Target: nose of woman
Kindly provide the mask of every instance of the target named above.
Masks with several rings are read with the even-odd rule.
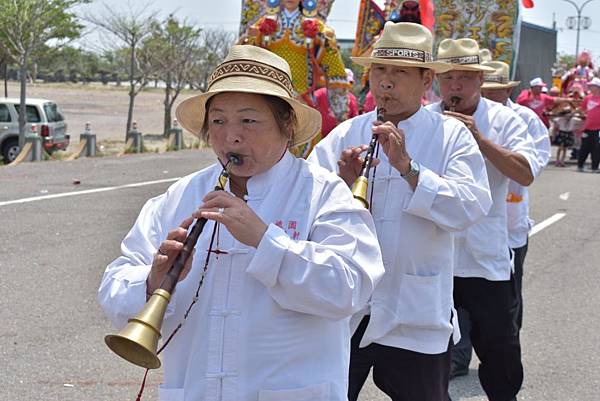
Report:
[[[236,144],[241,142],[243,137],[242,128],[239,126],[233,124],[228,127],[227,128],[226,135],[226,139],[228,143],[236,143]]]

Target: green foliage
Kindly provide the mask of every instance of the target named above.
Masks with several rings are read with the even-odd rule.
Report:
[[[80,36],[83,27],[79,22],[75,14],[69,11],[74,6],[89,2],[89,0],[0,0],[0,46],[18,64],[26,63],[29,56],[40,50],[50,41],[59,41],[71,40]]]
[[[576,60],[574,55],[566,54],[559,54],[561,53],[557,54],[557,61],[559,65],[562,65],[570,67],[574,66],[576,64]]]

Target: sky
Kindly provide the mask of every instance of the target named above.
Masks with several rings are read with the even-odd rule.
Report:
[[[241,0],[154,0],[149,7],[158,10],[165,15],[173,12],[178,16],[187,18],[200,26],[214,28],[221,27],[225,29],[237,32],[240,20]],[[523,9],[522,16],[523,21],[551,28],[554,20],[558,31],[558,52],[574,55],[576,46],[576,30],[569,30],[566,26],[566,17],[578,15],[575,6],[564,0],[534,0],[535,5],[534,9]],[[335,0],[327,23],[335,29],[338,38],[354,38],[360,0]],[[579,50],[588,49],[591,53],[596,65],[600,65],[600,0],[592,0],[583,7],[581,15],[590,17],[593,22],[589,30],[580,30]],[[108,5],[122,6],[123,0],[104,0]],[[134,6],[148,4],[146,0],[128,0]],[[586,2],[582,0],[570,0],[580,6]],[[98,0],[91,7],[98,7],[103,2]]]

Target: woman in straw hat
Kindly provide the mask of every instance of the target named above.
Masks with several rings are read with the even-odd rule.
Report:
[[[451,345],[458,334],[457,324],[452,319],[453,232],[473,224],[486,213],[491,202],[483,159],[474,140],[465,127],[457,121],[426,110],[421,104],[422,95],[430,88],[436,72],[448,71],[449,65],[432,60],[432,37],[429,29],[417,24],[387,22],[370,56],[353,58],[355,62],[370,67],[370,80],[378,111],[369,112],[341,124],[317,145],[308,159],[339,173],[349,186],[355,181],[362,164],[361,154],[375,134],[381,146],[377,169],[368,176],[371,208],[381,246],[386,274],[375,290],[368,308],[356,314],[351,321],[353,330],[349,384],[349,400],[356,400],[372,368],[374,383],[395,401],[447,401]],[[384,122],[377,119],[377,113],[382,114]]]
[[[467,316],[463,311],[467,310],[472,324],[471,337],[474,348],[481,362],[479,366],[479,376],[482,387],[491,401],[506,401],[514,399],[522,384],[523,374],[518,330],[515,324],[518,303],[512,271],[511,254],[508,243],[506,208],[507,189],[510,179],[526,187],[530,184],[539,168],[535,148],[527,126],[517,114],[508,108],[481,96],[481,86],[484,82],[484,73],[494,73],[494,68],[481,64],[478,42],[468,38],[442,40],[439,45],[438,58],[451,64],[452,70],[439,75],[438,79],[442,101],[428,106],[433,111],[453,117],[464,123],[470,131],[486,161],[486,169],[493,202],[489,213],[476,224],[455,234],[454,300],[460,318]],[[463,366],[458,365],[458,353],[453,350],[453,374],[466,373]],[[467,329],[460,321],[461,333]]]
[[[217,162],[176,182],[163,194],[147,202],[133,227],[122,243],[122,255],[107,267],[99,292],[99,300],[112,321],[120,327],[141,309],[146,299],[157,287],[179,251],[193,218],[205,218],[209,220],[197,243],[195,254],[181,275],[163,324],[164,339],[181,323],[185,322],[163,352],[164,382],[159,391],[161,400],[177,401],[222,400],[249,401],[316,400],[326,401],[346,399],[350,339],[348,329],[350,315],[363,307],[384,270],[370,214],[353,202],[351,193],[341,179],[321,168],[290,155],[288,146],[308,142],[319,129],[320,116],[317,111],[293,99],[289,67],[285,60],[266,50],[253,46],[233,46],[226,59],[212,74],[207,92],[184,101],[177,109],[178,119],[186,129],[206,139],[216,155]],[[240,161],[231,165],[229,182],[222,191],[213,191],[214,184],[232,155]],[[194,300],[190,314],[184,314]]]

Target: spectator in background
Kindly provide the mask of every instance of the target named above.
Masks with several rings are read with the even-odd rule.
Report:
[[[600,140],[599,136],[600,126],[600,78],[595,77],[588,83],[588,87],[591,93],[584,98],[580,110],[584,113],[586,117],[578,160],[578,171],[582,172],[588,155],[591,153],[591,167],[593,172],[598,172],[600,160]]]
[[[550,124],[547,116],[545,115],[548,110],[557,104],[566,102],[577,103],[577,98],[552,96],[542,92],[542,89],[547,86],[540,77],[538,77],[530,81],[530,89],[524,89],[519,95],[516,100],[518,104],[528,107],[534,111],[539,116],[546,127],[548,128]]]
[[[517,103],[533,110],[542,120],[545,126],[549,128],[549,121],[544,112],[555,104],[555,99],[542,92],[542,88],[547,86],[539,76],[530,81],[530,89],[524,89],[517,98]]]
[[[322,117],[322,130],[321,135],[323,138],[332,130],[337,126],[339,122],[330,106],[328,92],[328,88],[325,86],[315,91],[316,107],[319,111]],[[356,96],[349,90],[347,94],[349,107],[348,112],[348,119],[352,118],[358,115],[358,106]],[[354,84],[354,75],[352,70],[348,68],[345,69],[348,81],[352,87]]]

